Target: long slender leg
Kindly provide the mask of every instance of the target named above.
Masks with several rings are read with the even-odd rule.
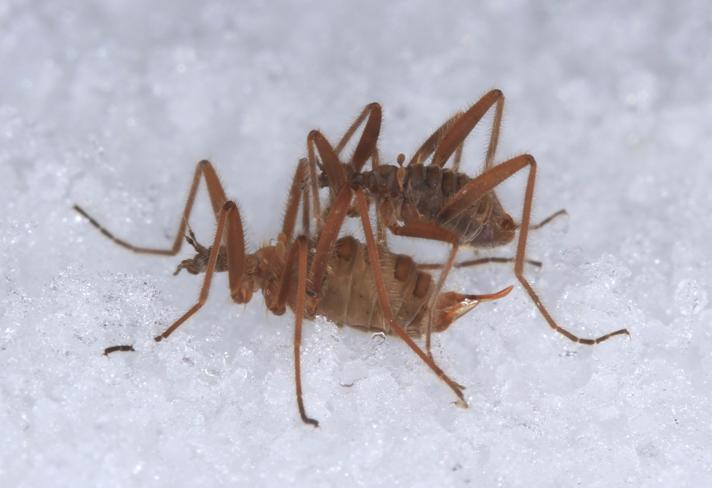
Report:
[[[201,175],[204,176],[213,209],[216,217],[226,199],[222,185],[211,163],[204,160],[198,163],[196,167],[188,196],[174,241],[170,248],[150,248],[137,246],[117,237],[111,232],[100,224],[83,209],[76,204],[72,207],[104,235],[120,246],[137,253],[174,256],[180,251],[182,245],[186,227],[193,205],[199,184]]]
[[[307,216],[305,222],[305,229],[308,229],[308,214],[309,204],[306,191],[302,185],[298,184],[303,178],[306,168],[302,160],[295,173],[283,226],[283,234],[290,245],[281,280],[276,302],[267,303],[269,309],[278,315],[283,314],[286,309],[287,296],[291,282],[292,270],[295,258],[298,262],[296,303],[295,312],[295,325],[293,346],[294,350],[295,385],[298,410],[303,421],[318,428],[318,421],[307,416],[305,412],[303,401],[301,375],[301,358],[300,353],[303,321],[306,311],[306,285],[308,273],[307,266],[308,238],[302,234],[291,244],[292,233],[301,196],[303,196],[302,205],[302,214]]]
[[[498,142],[504,103],[504,96],[501,90],[496,89],[490,91],[474,104],[450,126],[435,149],[432,164],[442,167],[450,157],[462,144],[469,134],[494,104],[496,107],[484,167],[485,171],[491,167]]]
[[[376,116],[380,117],[381,108],[379,103],[373,102],[364,107],[352,124],[349,127],[339,140],[335,148],[336,153],[339,154],[349,142],[358,128],[368,116]],[[371,112],[378,112],[378,114],[374,113]]]
[[[430,239],[448,243],[452,246],[451,247],[448,258],[439,275],[429,306],[429,312],[426,330],[426,339],[425,346],[427,354],[432,358],[431,349],[431,344],[432,326],[436,301],[453,266],[455,258],[459,249],[459,242],[456,235],[436,224],[429,221],[420,221],[416,222],[412,222],[404,226],[393,226],[389,228],[395,235]]]
[[[266,298],[268,308],[277,315],[283,314],[286,310],[287,297],[291,281],[292,275],[291,271],[297,256],[298,245],[290,244],[283,272],[280,281],[279,291],[273,303]],[[285,214],[283,226],[283,233],[287,244],[291,243],[292,235],[289,229],[293,228],[293,223],[297,212],[295,207],[299,205],[299,196],[302,195],[302,210],[303,214],[308,216],[309,204],[307,192],[305,188],[293,184],[290,193],[288,208]],[[298,181],[306,167],[303,165],[295,171],[294,181]],[[300,236],[300,238],[308,238],[308,223],[305,223],[305,233]],[[334,225],[329,222],[327,222],[330,229]]]
[[[240,249],[230,249],[230,247],[237,247],[232,239],[237,232],[242,233],[242,228],[238,209],[234,202],[228,200],[218,214],[218,222],[216,232],[211,249],[203,283],[198,300],[191,308],[159,335],[153,339],[158,342],[169,337],[173,332],[203,306],[209,295],[209,291],[223,236],[226,230],[228,235],[228,269],[230,277],[231,295],[235,301],[242,299],[249,300],[250,296],[244,297],[239,281],[244,272],[245,265],[244,260],[244,249],[242,249],[242,259]]]
[[[377,141],[380,129],[381,117],[380,105],[373,103],[366,107],[362,113],[341,141],[341,145],[350,137],[358,124],[364,119],[365,115],[370,115],[353,156],[349,164],[354,172],[359,172],[370,156],[374,167],[379,166],[377,147]],[[318,131],[312,131],[309,136],[308,141],[310,157],[316,159],[317,152],[322,163],[319,165],[328,179],[332,198],[332,202],[339,191],[347,182],[347,173],[338,156],[338,148],[334,149],[326,138]],[[376,211],[379,242],[386,242],[386,236],[384,220],[381,214],[380,206],[376,206]],[[403,163],[399,155],[399,164]],[[316,163],[309,166],[316,167]]]
[[[506,257],[484,257],[471,260],[464,261],[453,264],[453,268],[457,269],[462,268],[476,266],[493,263],[501,264],[512,263],[516,262],[516,258]],[[416,266],[418,270],[435,270],[442,269],[445,265],[441,263],[421,263]],[[542,267],[542,262],[536,260],[526,259],[527,264],[537,267]]]
[[[341,152],[354,134],[357,129],[367,117],[366,124],[358,144],[350,161],[356,172],[360,171],[366,161],[371,157],[375,167],[380,164],[377,147],[377,140],[379,136],[382,119],[382,110],[380,104],[373,102],[366,106],[339,141],[334,150],[338,157]]]
[[[349,163],[358,173],[370,156],[374,167],[380,166],[380,161],[377,146],[377,142],[380,132],[382,113],[380,104],[374,102],[366,106],[339,141],[335,149],[331,149],[331,154],[323,155],[323,141],[327,140],[320,132],[315,130],[311,131],[307,138],[307,151],[311,184],[313,207],[317,222],[317,233],[321,230],[322,220],[318,190],[318,182],[317,167],[324,169],[316,155],[315,146],[319,151],[322,161],[327,158],[331,164],[332,172],[329,178],[332,200],[338,192],[346,177],[342,168],[339,175],[333,172],[334,162],[340,166],[339,155],[343,149],[353,136],[358,127],[366,120],[366,124],[360,139]],[[321,139],[321,149],[317,143],[317,139]]]
[[[401,338],[431,369],[435,374],[449,386],[459,399],[458,405],[467,407],[461,386],[448,377],[443,371],[408,335],[402,326],[398,324],[394,316],[381,271],[379,254],[370,223],[366,198],[360,190],[356,190],[356,198],[357,206],[361,219],[367,243],[367,250],[378,293],[378,299],[382,312],[393,332]]]
[[[461,386],[450,379],[434,362],[427,354],[421,350],[396,321],[391,308],[380,267],[381,262],[369,220],[367,201],[361,190],[357,190],[357,207],[363,226],[367,241],[368,254],[378,291],[378,299],[384,315],[392,329],[433,371],[440,378],[458,395],[460,405],[467,406]],[[353,191],[347,186],[343,186],[332,207],[317,244],[310,270],[311,287],[308,293],[314,300],[311,308],[315,308],[317,304],[323,282],[327,261],[350,204]]]
[[[301,372],[300,352],[302,331],[302,324],[305,311],[306,288],[307,268],[307,243],[305,237],[301,236],[295,241],[298,248],[298,275],[297,298],[295,314],[294,349],[295,380],[297,401],[299,412],[302,419],[305,423],[318,427],[318,421],[307,416],[305,412],[302,395]]]
[[[321,167],[329,180],[329,185],[332,196],[332,204],[334,198],[339,192],[342,187],[347,184],[347,175],[343,166],[340,162],[337,153],[332,147],[328,140],[318,131],[312,131],[309,136],[310,146],[314,146],[322,162]],[[380,125],[377,125],[371,124],[372,118],[370,117],[359,144],[359,148],[366,147],[366,149],[360,151],[362,155],[367,154],[370,148],[375,149]],[[384,220],[381,214],[380,207],[377,205],[376,210],[379,242],[386,242],[386,236]],[[350,164],[359,171],[362,165],[356,166],[359,150],[358,148]],[[380,124],[380,112],[378,112],[379,116],[376,120]],[[372,159],[375,166],[376,164],[376,159]],[[364,147],[364,140],[368,143]]]
[[[302,192],[303,201],[302,212],[302,234],[309,236],[311,235],[310,225],[311,219],[310,215],[309,198],[309,193],[306,189],[306,185]],[[302,160],[303,161],[306,165],[306,160]]]
[[[423,164],[434,152],[442,140],[443,136],[448,130],[463,114],[463,112],[457,112],[452,116],[432,133],[413,155],[408,164],[409,165]]]
[[[327,268],[327,263],[333,247],[346,215],[352,198],[352,191],[348,186],[344,186],[339,193],[331,207],[328,217],[319,236],[310,269],[311,285],[310,292],[315,296],[319,296]],[[309,310],[310,314],[314,310]]]
[[[265,297],[268,308],[275,314],[280,315],[284,313],[286,309],[287,297],[292,280],[292,270],[296,259],[298,263],[296,303],[295,310],[295,325],[293,346],[294,350],[295,386],[298,409],[301,417],[305,423],[318,427],[318,421],[307,416],[305,412],[303,401],[301,377],[301,364],[300,355],[303,320],[306,312],[306,285],[308,273],[307,266],[308,239],[306,235],[301,235],[292,243],[292,234],[301,197],[303,215],[307,216],[304,225],[308,231],[308,216],[309,204],[307,192],[302,183],[307,170],[305,161],[301,161],[295,173],[283,224],[283,234],[289,248],[282,274],[278,293],[276,297]]]
[[[457,148],[455,152],[455,155],[453,160],[452,171],[457,172],[459,172],[459,168],[462,157],[464,144],[464,140]]]
[[[308,196],[305,190],[305,184],[308,168],[305,160],[300,160],[295,171],[289,193],[285,215],[283,221],[282,234],[286,237],[288,241],[291,241],[293,234],[297,216],[300,205],[300,198]],[[305,203],[302,208],[303,214],[303,227],[308,227],[308,204]]]
[[[325,172],[329,182],[329,187],[334,197],[346,183],[347,175],[336,153],[326,138],[318,130],[312,130],[309,134],[307,138],[308,153],[309,159],[315,161],[318,166]],[[317,151],[320,157],[315,156]],[[316,178],[316,173],[311,177]]]
[[[282,234],[286,239],[289,249],[280,282],[279,290],[274,302],[268,301],[268,308],[276,314],[281,315],[286,309],[287,296],[291,282],[292,270],[295,258],[298,262],[296,303],[295,310],[295,324],[293,345],[295,384],[297,404],[301,419],[308,424],[318,427],[318,421],[307,416],[305,410],[303,399],[301,375],[301,342],[303,321],[306,311],[306,287],[308,272],[307,265],[308,239],[305,235],[301,235],[292,243],[292,236],[299,205],[301,200],[305,232],[308,232],[309,206],[308,193],[303,183],[307,170],[306,161],[302,160],[296,169],[289,195],[283,226]],[[333,227],[331,221],[327,218],[326,229]],[[341,204],[342,208],[349,206]]]
[[[536,162],[533,156],[527,154],[518,156],[493,167],[469,182],[455,195],[448,202],[441,211],[439,217],[445,219],[454,213],[474,204],[481,197],[511,176],[524,168],[529,167],[529,171],[525,193],[523,210],[515,263],[515,275],[525,289],[536,306],[551,328],[574,342],[590,345],[600,343],[614,336],[623,334],[629,335],[628,329],[621,329],[593,339],[581,338],[558,325],[542,303],[540,299],[525,277],[523,272],[526,250],[526,244],[529,228],[533,195],[536,173]]]
[[[312,133],[311,132],[307,138],[307,162],[308,160],[310,187],[311,191],[313,208],[316,224],[316,232],[319,233],[322,226],[322,219],[321,206],[319,192],[317,168],[317,157],[315,153],[312,138],[311,140]]]
[[[346,182],[346,173],[341,164],[339,156],[340,146],[334,149],[320,131],[312,130],[308,136],[307,141],[309,158],[315,161],[314,167],[318,166],[314,146],[318,152],[321,162],[320,166],[326,174],[329,180],[329,184],[335,195]],[[376,151],[377,141],[380,132],[381,116],[380,104],[372,103],[366,107],[359,118],[349,130],[340,143],[341,147],[350,138],[357,125],[362,121],[366,114],[370,115],[350,163],[355,172],[359,172],[365,163]],[[315,173],[312,177],[316,177]]]
[[[459,244],[454,240],[448,258],[443,269],[440,273],[433,294],[431,301],[426,330],[426,352],[432,359],[431,344],[432,326],[436,301],[441,292],[447,277],[452,269],[455,258],[459,249]]]
[[[539,229],[543,227],[555,219],[560,216],[568,215],[568,212],[564,209],[560,209],[544,219],[540,223],[530,225],[529,230],[535,230]]]
[[[495,112],[492,124],[490,136],[490,142],[489,142],[483,171],[486,171],[492,167],[496,150],[498,143],[504,106],[504,96],[501,91],[497,90],[495,91],[500,93],[498,99],[497,97]],[[460,144],[459,148],[462,148]]]

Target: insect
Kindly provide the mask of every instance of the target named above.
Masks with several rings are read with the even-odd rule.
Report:
[[[596,344],[618,335],[629,335],[628,329],[620,329],[596,338],[581,338],[559,325],[550,314],[524,275],[525,260],[537,266],[541,263],[526,260],[526,245],[529,230],[541,227],[565,211],[557,212],[537,225],[530,225],[532,203],[537,165],[533,155],[523,154],[495,165],[494,158],[498,141],[504,105],[504,94],[498,89],[490,91],[465,111],[456,113],[429,136],[404,167],[405,155],[399,154],[396,164],[381,164],[377,147],[382,111],[378,102],[366,106],[334,148],[319,131],[313,131],[308,135],[307,146],[313,193],[317,192],[317,186],[329,188],[333,198],[345,186],[364,193],[375,204],[380,239],[385,239],[385,227],[395,235],[415,237],[445,242],[451,245],[449,256],[443,266],[423,266],[423,268],[442,268],[435,290],[442,288],[460,247],[491,248],[511,243],[519,229],[514,268],[515,275],[550,327],[574,342],[590,345]],[[494,114],[483,171],[475,178],[459,171],[464,141],[493,106]],[[501,204],[494,190],[502,182],[523,169],[528,169],[521,224],[517,225]],[[340,160],[340,154],[362,123],[364,128],[351,158],[345,163]],[[461,264],[482,264],[488,262],[512,262],[510,258],[484,258]],[[426,329],[426,351],[430,354],[431,326]],[[364,165],[371,158],[372,170],[364,171]],[[451,156],[454,160],[451,168],[445,167]],[[319,201],[315,198],[313,205],[319,213]],[[431,157],[430,165],[423,164]]]
[[[269,310],[278,315],[285,313],[287,305],[294,311],[295,325],[293,342],[296,395],[299,414],[305,423],[318,426],[318,422],[306,414],[302,397],[300,350],[303,319],[322,315],[336,323],[398,336],[457,396],[459,405],[467,406],[460,385],[453,381],[413,340],[426,332],[426,316],[434,316],[434,331],[443,331],[455,320],[483,301],[497,299],[507,295],[512,287],[487,295],[465,295],[453,292],[440,293],[433,299],[434,288],[430,274],[418,270],[411,257],[392,253],[377,244],[369,222],[366,198],[362,190],[343,186],[335,199],[318,234],[311,237],[307,162],[303,159],[298,165],[293,178],[281,231],[274,243],[262,247],[250,255],[246,252],[242,221],[237,205],[226,198],[222,185],[211,163],[204,160],[197,165],[176,237],[170,249],[138,247],[118,238],[76,204],[75,209],[106,236],[117,244],[137,253],[175,255],[180,249],[201,178],[205,180],[218,227],[210,248],[199,244],[191,230],[185,238],[196,250],[195,256],[180,263],[175,273],[184,269],[193,274],[205,273],[198,301],[154,339],[163,341],[201,308],[207,299],[214,272],[227,271],[231,297],[237,303],[248,303],[255,292],[261,290]],[[347,212],[354,199],[362,220],[366,241],[365,245],[352,237],[338,237]],[[300,206],[302,210],[302,233],[293,237]],[[105,354],[120,350],[132,350],[131,346],[114,346],[106,349]]]

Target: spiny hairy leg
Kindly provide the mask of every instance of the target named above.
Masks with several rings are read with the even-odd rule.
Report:
[[[568,212],[564,209],[560,209],[544,219],[540,222],[536,224],[530,225],[529,230],[535,230],[540,229],[551,222],[557,218],[561,216],[567,216]]]
[[[372,271],[377,290],[378,302],[384,316],[388,322],[393,332],[402,339],[411,350],[443,381],[448,385],[458,398],[457,406],[468,407],[463,392],[463,387],[451,379],[408,335],[402,326],[396,321],[382,274],[380,265],[381,261],[378,249],[370,223],[366,198],[361,190],[356,190],[356,200],[358,209],[367,243],[367,250]]]
[[[199,310],[204,304],[208,297],[213,274],[216,268],[221,248],[220,244],[223,240],[223,235],[227,236],[227,245],[223,247],[225,252],[232,299],[240,303],[245,303],[249,301],[250,295],[244,296],[240,293],[244,291],[241,281],[245,271],[244,239],[241,221],[237,207],[233,201],[226,201],[218,214],[218,224],[205,269],[205,276],[198,300],[191,308],[159,335],[154,338],[157,343],[169,337],[175,330]]]
[[[460,268],[470,267],[494,263],[497,264],[501,264],[514,263],[517,259],[513,257],[493,257],[486,257],[467,260],[453,264],[453,268],[459,269]],[[417,265],[417,269],[422,270],[435,270],[442,269],[445,265],[442,263],[422,263]],[[542,261],[527,259],[526,263],[535,267],[541,268],[543,265]]]
[[[226,199],[222,185],[210,161],[203,160],[198,163],[196,167],[190,189],[174,241],[170,248],[153,248],[137,246],[117,237],[77,204],[73,205],[74,210],[84,217],[104,235],[118,245],[136,253],[171,256],[175,256],[180,250],[199,184],[202,175],[205,179],[210,199],[216,217]]]
[[[452,268],[459,249],[459,244],[457,236],[450,231],[431,221],[423,220],[409,223],[404,226],[394,226],[390,227],[391,231],[396,235],[428,239],[447,243],[451,246],[448,258],[440,273],[430,302],[426,332],[426,340],[425,345],[428,356],[432,359],[431,346],[432,325],[435,309],[435,301],[439,295]]]
[[[514,174],[524,169],[529,168],[525,194],[514,269],[515,275],[550,327],[574,342],[589,345],[597,344],[617,335],[631,335],[627,329],[620,329],[596,338],[581,338],[562,327],[555,321],[541,301],[539,297],[524,275],[524,267],[526,251],[526,245],[530,224],[531,212],[537,165],[533,156],[525,154],[513,158],[495,166],[470,181],[452,197],[440,212],[439,217],[446,218],[453,213],[472,205],[479,199]]]
[[[378,167],[380,163],[377,146],[377,140],[379,136],[382,118],[382,112],[380,104],[373,102],[366,106],[339,141],[334,150],[338,157],[341,152],[348,143],[360,125],[366,120],[365,126],[355,150],[349,163],[353,167],[356,172],[360,171],[367,160],[371,157],[373,166]]]
[[[300,354],[303,320],[305,312],[307,269],[307,240],[304,236],[300,236],[295,243],[298,248],[298,269],[297,300],[295,312],[295,325],[293,346],[294,358],[294,365],[296,393],[297,403],[300,416],[304,423],[317,427],[320,423],[316,420],[307,416],[303,401],[301,375],[301,358]]]
[[[471,132],[494,105],[495,109],[484,166],[484,172],[492,167],[496,150],[498,143],[504,104],[504,96],[501,90],[495,89],[485,94],[466,111],[457,113],[430,136],[413,157],[410,164],[418,164],[425,160],[433,153],[431,164],[443,167],[454,153],[453,171],[458,171],[464,142]]]

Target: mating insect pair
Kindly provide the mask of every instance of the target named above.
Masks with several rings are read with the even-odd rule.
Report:
[[[297,404],[303,421],[316,426],[318,422],[306,415],[302,398],[300,358],[302,319],[322,315],[336,323],[399,336],[456,395],[459,404],[466,406],[461,386],[448,377],[430,356],[430,333],[443,330],[482,301],[501,298],[509,293],[511,286],[493,294],[469,295],[441,291],[460,244],[467,243],[487,248],[511,241],[517,226],[501,207],[492,189],[520,168],[530,167],[515,267],[515,273],[551,326],[571,339],[589,345],[628,331],[623,329],[595,339],[580,339],[555,323],[523,276],[524,255],[533,191],[535,162],[531,156],[522,156],[493,167],[492,163],[502,109],[501,91],[490,92],[465,113],[455,115],[427,139],[406,168],[400,156],[398,166],[380,165],[376,144],[380,127],[380,105],[368,105],[334,150],[322,134],[313,130],[307,139],[308,159],[299,161],[292,183],[282,229],[275,243],[247,254],[240,212],[234,202],[228,200],[212,165],[206,161],[198,163],[175,240],[170,250],[138,247],[114,236],[78,206],[74,208],[114,242],[137,253],[176,255],[180,250],[201,177],[205,180],[218,227],[210,248],[198,244],[191,232],[186,238],[198,252],[194,258],[183,261],[176,269],[206,274],[197,303],[154,339],[158,342],[166,338],[204,305],[214,271],[228,271],[231,298],[238,303],[247,303],[255,291],[262,290],[267,307],[278,316],[289,306],[295,313],[294,361]],[[429,238],[451,243],[452,250],[437,284],[408,257],[390,252],[385,245],[385,227],[399,235]],[[474,180],[457,172],[464,139],[489,108],[494,94],[497,109],[484,172]],[[352,237],[338,237],[343,223],[348,213],[359,215],[366,239],[365,245]],[[349,164],[340,163],[338,155],[363,121],[367,124]],[[322,214],[317,185],[328,186],[332,195],[328,210]],[[377,203],[378,240],[372,229],[368,211],[369,198]],[[454,151],[456,155],[453,172],[441,168]],[[300,207],[302,215],[302,233],[293,238]],[[426,352],[421,349],[412,339],[426,335]],[[369,157],[374,167],[370,173],[360,172]],[[434,153],[432,164],[424,168],[421,162]],[[317,225],[315,235],[311,235],[311,212]],[[319,178],[316,173],[317,165],[324,171]],[[116,346],[105,351],[129,349]]]
[[[524,263],[541,264],[526,259],[526,246],[529,230],[539,228],[566,211],[560,210],[536,225],[530,225],[531,211],[537,164],[533,156],[524,154],[495,165],[494,160],[499,137],[504,104],[504,94],[495,88],[486,94],[465,112],[458,112],[432,133],[414,154],[406,167],[404,154],[398,155],[397,164],[381,164],[377,147],[381,123],[381,106],[376,103],[368,104],[334,148],[319,131],[312,131],[307,139],[312,185],[331,188],[332,197],[344,186],[362,190],[375,203],[380,235],[385,240],[385,227],[395,235],[429,239],[449,243],[451,250],[445,265],[422,265],[421,269],[442,268],[436,289],[440,290],[453,266],[460,246],[491,248],[507,244],[513,240],[517,229],[519,234],[515,258],[484,258],[462,263],[458,266],[513,261],[515,275],[551,328],[575,342],[590,345],[599,343],[617,335],[629,334],[625,328],[594,338],[581,338],[562,327],[553,319],[524,275]],[[459,171],[464,141],[493,106],[494,114],[483,171],[473,178]],[[511,217],[503,208],[493,190],[516,172],[529,168],[520,225],[516,225]],[[338,156],[365,120],[363,132],[349,163],[342,163]],[[426,350],[430,353],[430,330],[426,330]],[[372,163],[371,171],[362,171],[369,158]],[[452,156],[453,162],[451,170],[444,167]],[[430,165],[422,164],[432,157]],[[317,165],[322,172],[317,175]],[[319,207],[316,199],[313,206]]]

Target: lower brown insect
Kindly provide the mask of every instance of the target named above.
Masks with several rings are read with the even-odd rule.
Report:
[[[186,239],[198,252],[193,258],[185,260],[177,267],[176,274],[183,269],[193,274],[206,273],[198,301],[154,340],[161,341],[169,337],[176,329],[201,308],[207,299],[214,271],[228,271],[231,298],[237,303],[247,303],[256,291],[261,290],[269,310],[281,316],[288,305],[295,313],[294,356],[296,395],[300,416],[305,423],[317,426],[318,422],[306,415],[302,398],[300,348],[303,319],[321,315],[339,324],[398,336],[458,396],[458,405],[467,406],[461,386],[452,380],[412,339],[425,335],[430,323],[436,332],[443,331],[456,319],[471,310],[481,301],[494,300],[508,295],[511,286],[493,294],[470,295],[448,292],[437,294],[430,275],[417,269],[415,262],[407,256],[392,253],[376,242],[370,225],[366,198],[362,191],[344,186],[334,200],[318,235],[312,238],[309,231],[310,219],[307,163],[302,159],[294,175],[282,228],[274,244],[265,246],[251,254],[246,254],[242,222],[237,205],[226,198],[223,188],[211,163],[204,161],[198,163],[178,231],[172,247],[168,249],[138,247],[116,237],[78,206],[73,207],[105,235],[119,245],[135,252],[160,255],[176,255],[180,249],[201,177],[205,180],[218,227],[210,248],[200,245],[190,230]],[[361,218],[366,240],[365,245],[352,237],[337,237],[354,198],[357,211]],[[302,209],[302,232],[295,240],[293,236],[300,205]],[[114,346],[106,349],[105,354],[121,350],[134,350],[129,346]]]

